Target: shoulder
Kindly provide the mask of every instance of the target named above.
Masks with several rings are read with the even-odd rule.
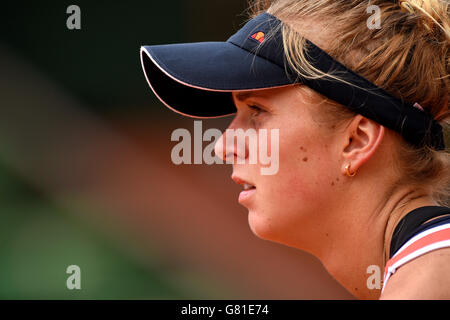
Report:
[[[379,299],[450,299],[450,247],[446,247],[431,251],[416,258],[410,261],[397,270],[390,278]]]

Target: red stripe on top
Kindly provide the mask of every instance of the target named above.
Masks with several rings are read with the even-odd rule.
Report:
[[[415,251],[420,249],[424,247],[440,241],[450,240],[450,228],[446,228],[448,229],[443,229],[429,234],[417,240],[411,244],[400,253],[389,260],[386,265],[385,270],[386,270],[385,274],[387,274],[388,268],[401,259],[414,252]]]

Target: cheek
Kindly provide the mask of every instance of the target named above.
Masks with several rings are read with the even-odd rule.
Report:
[[[263,239],[281,242],[297,231],[300,225],[307,219],[311,212],[316,211],[313,206],[317,203],[312,200],[314,196],[314,189],[296,172],[279,169],[278,174],[263,179],[258,186],[256,203],[249,211],[249,224],[254,234]]]
[[[325,193],[329,191],[325,182],[329,180],[330,169],[330,155],[326,147],[320,143],[316,143],[317,139],[296,139],[293,137],[289,142],[280,146],[280,170],[273,185],[280,191],[284,201],[299,203],[303,206],[312,205]]]
[[[334,186],[330,183],[333,170],[329,159],[330,155],[321,147],[316,149],[301,141],[290,144],[280,145],[279,155],[280,165],[278,173],[272,176],[261,176],[261,182],[258,191],[258,200],[254,210],[249,212],[249,221],[252,231],[258,236],[265,239],[281,242],[285,242],[295,234],[314,224],[315,219],[321,219],[317,212],[324,212],[332,194]]]
[[[323,185],[315,172],[316,170],[312,164],[310,165],[303,163],[300,166],[295,163],[290,166],[284,166],[282,162],[279,174],[273,177],[272,181],[265,183],[266,188],[261,193],[261,206],[267,209],[267,213],[279,211],[278,216],[285,215],[289,218],[295,218],[297,213],[312,211],[320,205],[320,201],[329,195],[329,189]]]

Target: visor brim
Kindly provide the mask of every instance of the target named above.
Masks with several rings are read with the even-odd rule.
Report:
[[[148,83],[155,94],[167,107],[183,115],[198,118],[208,118],[225,116],[235,113],[236,109],[233,102],[231,92],[235,91],[258,90],[287,86],[293,83],[284,69],[268,60],[243,49],[229,42],[202,42],[196,43],[149,46],[143,46],[140,51],[142,67]]]

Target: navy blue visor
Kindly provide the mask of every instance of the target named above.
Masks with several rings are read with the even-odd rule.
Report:
[[[235,91],[255,90],[281,87],[297,84],[303,84],[330,99],[402,135],[406,141],[417,146],[427,145],[437,150],[446,149],[441,125],[427,113],[412,104],[396,98],[346,67],[310,41],[306,40],[307,59],[317,69],[325,73],[337,76],[340,80],[326,76],[316,79],[306,78],[299,75],[289,66],[284,51],[281,27],[282,22],[270,14],[264,13],[251,20],[225,42],[206,42],[162,45],[142,46],[140,52],[142,67],[148,83],[155,94],[166,106],[178,113],[195,118],[212,118],[234,114],[236,110],[231,93]]]

